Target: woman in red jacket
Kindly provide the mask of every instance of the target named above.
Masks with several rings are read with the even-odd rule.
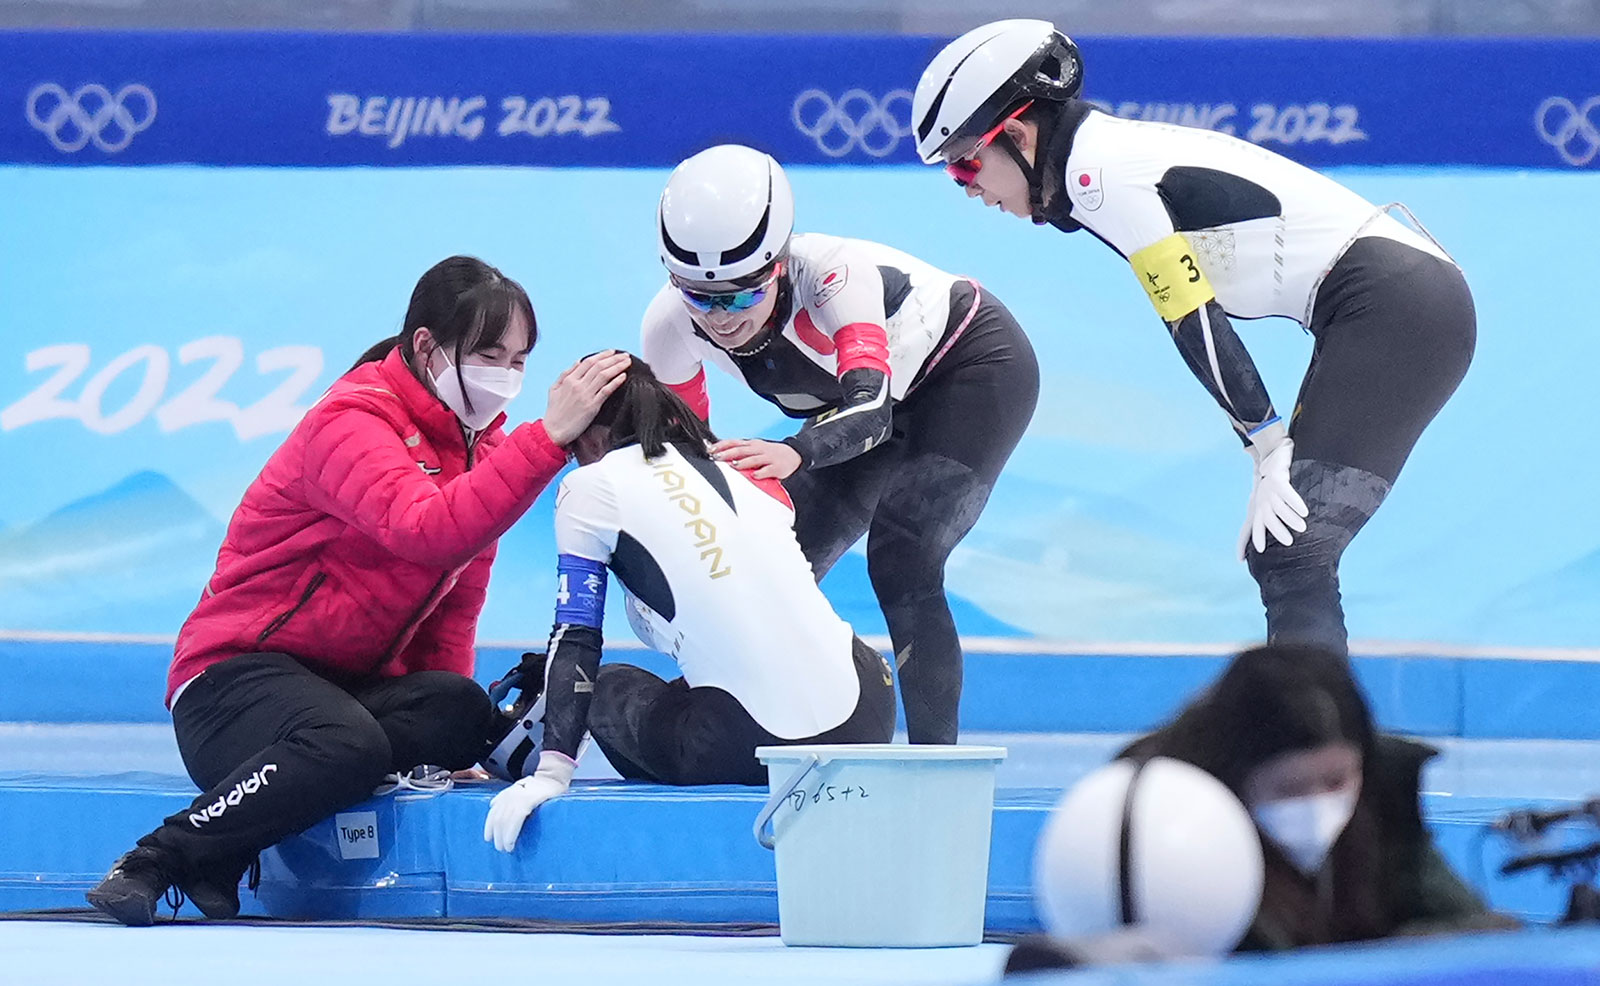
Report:
[[[480,757],[492,709],[485,692],[472,680],[474,636],[498,539],[527,509],[567,462],[564,447],[585,429],[603,401],[623,381],[627,354],[598,353],[564,372],[551,389],[546,417],[504,434],[502,409],[520,390],[524,361],[538,334],[530,302],[520,286],[480,260],[454,256],[429,269],[415,287],[400,334],[375,346],[313,407],[266,464],[231,519],[214,574],[179,635],[166,696],[186,769],[204,793],[140,841],[87,896],[91,904],[128,925],[150,925],[160,898],[174,886],[210,918],[236,916],[239,880],[262,849],[369,795],[385,774],[425,764],[464,769]]]

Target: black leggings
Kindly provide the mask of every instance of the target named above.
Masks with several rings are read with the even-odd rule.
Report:
[[[1296,446],[1290,481],[1308,505],[1307,530],[1286,547],[1270,539],[1265,552],[1248,552],[1249,568],[1259,584],[1266,613],[1269,639],[1318,643],[1344,653],[1348,648],[1337,570],[1345,548],[1383,502],[1422,433],[1463,379],[1475,350],[1476,314],[1467,284],[1456,266],[1388,238],[1357,239],[1329,274],[1318,293],[1311,330],[1316,337],[1314,355],[1299,395],[1290,430]]]
[[[691,687],[680,677],[668,682],[643,669],[624,663],[606,664],[599,671],[589,717],[589,730],[594,740],[623,778],[675,785],[720,784],[764,785],[767,781],[764,766],[754,757],[757,746],[809,743],[884,743],[892,740],[895,716],[892,678],[886,660],[857,637],[852,651],[861,693],[855,709],[846,722],[813,738],[780,739],[758,724],[733,695],[717,687]]]
[[[178,746],[191,779],[205,792],[138,843],[162,849],[185,875],[236,883],[254,856],[278,841],[370,796],[384,775],[428,763],[457,770],[471,766],[483,753],[493,711],[486,694],[471,678],[449,672],[425,671],[390,679],[369,679],[342,688],[285,654],[250,654],[214,665],[187,686],[172,708]]]
[[[796,507],[796,536],[819,581],[851,545],[866,533],[868,573],[889,629],[899,674],[909,738],[913,743],[955,743],[964,665],[959,640],[945,594],[944,573],[949,554],[977,521],[1005,464],[1029,424],[1038,399],[1039,369],[1031,344],[1007,309],[986,292],[964,333],[933,371],[894,409],[892,438],[872,451],[831,467],[798,471],[785,484]],[[957,286],[950,320],[957,325],[969,309],[972,288],[963,282]]]

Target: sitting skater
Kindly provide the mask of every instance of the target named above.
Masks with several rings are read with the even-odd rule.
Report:
[[[203,793],[138,842],[87,897],[95,907],[127,925],[151,925],[162,895],[174,887],[211,919],[237,916],[239,879],[263,849],[369,796],[385,774],[427,764],[462,769],[480,757],[493,707],[473,679],[474,637],[498,540],[565,466],[566,450],[622,379],[627,357],[599,354],[566,371],[553,386],[545,419],[502,432],[503,409],[520,390],[525,359],[537,336],[533,310],[522,287],[479,259],[457,256],[429,268],[416,285],[399,334],[371,348],[304,417],[250,485],[230,522],[214,573],[180,632],[166,687],[177,743],[188,773]]]
[[[581,467],[567,476],[558,495],[556,516],[559,575],[555,623],[547,650],[543,744],[536,770],[493,798],[484,838],[509,853],[532,810],[567,791],[586,729],[623,777],[669,784],[766,783],[754,749],[768,744],[888,742],[894,729],[894,692],[888,663],[836,615],[817,585],[795,538],[793,509],[779,480],[762,480],[711,458],[707,448],[715,440],[707,425],[639,359],[573,447]],[[600,666],[602,618],[608,567],[626,591],[628,619],[642,641],[677,660],[683,676],[669,682],[628,663]]]

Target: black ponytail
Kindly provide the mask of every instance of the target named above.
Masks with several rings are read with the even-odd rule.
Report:
[[[686,456],[709,459],[708,445],[718,440],[710,428],[679,396],[657,378],[647,363],[633,355],[624,383],[602,404],[593,424],[607,428],[611,435],[611,448],[636,443],[640,445],[646,459],[654,459],[664,454],[668,443],[672,443]]]
[[[395,335],[375,343],[359,357],[352,366],[352,370],[366,363],[383,361],[400,343],[401,335]]]

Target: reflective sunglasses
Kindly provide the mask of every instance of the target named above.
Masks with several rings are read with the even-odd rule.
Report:
[[[718,307],[731,312],[745,311],[760,303],[776,283],[782,271],[782,266],[778,265],[769,278],[759,285],[733,292],[705,292],[678,285],[679,289],[686,302],[698,311],[707,313]]]
[[[980,136],[970,149],[963,154],[948,161],[945,166],[946,172],[962,187],[968,187],[981,171],[981,162],[977,156],[982,149],[990,145],[1003,131],[1005,123],[1018,117],[1033,104],[1030,100],[1004,118],[994,127]]]

